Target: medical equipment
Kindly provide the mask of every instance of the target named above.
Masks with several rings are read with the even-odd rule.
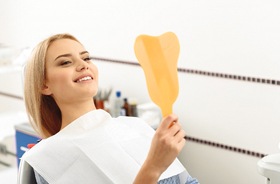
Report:
[[[259,161],[258,162],[258,169],[259,173],[267,178],[267,184],[280,184],[280,153],[275,153],[277,154],[271,154],[264,157]],[[280,142],[279,144],[279,150],[280,148]]]

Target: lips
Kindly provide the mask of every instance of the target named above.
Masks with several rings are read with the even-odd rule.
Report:
[[[75,80],[75,82],[79,83],[80,82],[91,80],[93,80],[93,77],[92,77],[88,75],[86,76],[82,76]]]

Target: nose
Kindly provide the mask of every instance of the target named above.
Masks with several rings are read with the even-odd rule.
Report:
[[[89,67],[88,63],[82,60],[80,63],[79,61],[79,63],[76,69],[78,70],[76,71],[80,71],[87,70],[89,69]]]

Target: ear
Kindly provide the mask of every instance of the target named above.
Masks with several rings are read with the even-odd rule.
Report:
[[[41,93],[45,95],[51,95],[52,93],[49,87],[45,84],[44,84],[41,90]]]

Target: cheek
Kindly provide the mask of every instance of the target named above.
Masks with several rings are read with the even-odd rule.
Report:
[[[60,72],[54,72],[50,74],[48,78],[49,84],[50,87],[53,88],[62,88],[66,85],[65,84],[69,83],[69,75],[64,74],[66,73]]]
[[[98,73],[99,75],[98,69],[93,63],[91,67],[91,72],[93,73],[96,80],[98,83]]]
[[[96,70],[95,77],[96,75],[97,83],[99,78],[98,76],[99,72],[98,74],[98,70]]]

